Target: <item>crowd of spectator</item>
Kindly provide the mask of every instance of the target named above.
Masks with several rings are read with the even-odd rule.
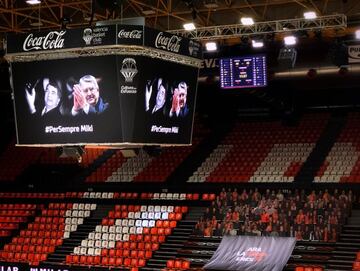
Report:
[[[213,236],[234,235],[240,235],[294,237],[298,240],[313,240],[335,242],[337,238],[340,228],[350,211],[351,203],[355,200],[351,190],[347,192],[343,191],[334,190],[332,194],[327,190],[316,193],[314,190],[307,194],[304,190],[279,190],[278,192],[267,190],[262,194],[257,189],[239,192],[235,189],[233,190],[229,189],[227,192],[224,188],[221,192],[211,204],[195,227],[195,234],[207,237]]]

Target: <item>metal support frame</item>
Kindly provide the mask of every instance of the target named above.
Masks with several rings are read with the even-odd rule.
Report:
[[[71,58],[83,57],[92,56],[115,55],[135,55],[146,56],[191,66],[196,67],[200,67],[202,61],[198,59],[160,50],[154,48],[139,46],[115,45],[110,46],[105,46],[93,47],[79,48],[60,50],[33,52],[6,54],[5,57],[9,62],[24,62],[45,60],[49,60]]]
[[[262,35],[272,33],[294,32],[304,30],[312,30],[310,31],[326,29],[345,29],[347,26],[347,16],[343,14],[338,14],[336,15],[322,16],[309,20],[304,18],[272,21],[262,22],[258,22],[251,26],[245,26],[241,24],[225,25],[198,28],[192,31],[187,31],[183,29],[167,31],[171,33],[184,36],[188,38],[200,40],[226,39],[244,36],[249,36]]]

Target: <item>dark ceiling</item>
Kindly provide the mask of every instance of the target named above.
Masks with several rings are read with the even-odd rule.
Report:
[[[52,29],[61,28],[64,18],[68,28],[88,25],[92,10],[94,10],[96,20],[104,20],[135,17],[145,17],[147,26],[163,30],[172,30],[182,28],[182,24],[194,18],[197,26],[212,26],[239,23],[239,18],[243,16],[253,16],[257,22],[266,21],[301,18],[304,11],[309,10],[315,11],[319,15],[346,14],[349,24],[356,25],[360,18],[360,0],[216,0],[147,0],[143,1],[135,0],[59,0],[44,0],[38,5],[29,5],[23,0],[0,0],[0,32],[24,32],[42,29]]]

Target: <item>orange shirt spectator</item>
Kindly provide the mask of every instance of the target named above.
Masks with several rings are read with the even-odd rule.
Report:
[[[212,235],[212,227],[208,226],[204,229],[204,236],[207,237],[211,237]]]
[[[305,221],[305,217],[301,210],[300,210],[298,215],[296,217],[296,224],[303,224]]]
[[[269,218],[269,214],[265,212],[264,211],[261,215],[261,223],[268,223],[270,219]]]

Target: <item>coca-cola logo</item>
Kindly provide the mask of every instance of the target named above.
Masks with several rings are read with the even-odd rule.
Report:
[[[182,39],[181,37],[173,35],[170,37],[164,36],[164,34],[165,33],[161,32],[157,35],[155,42],[155,46],[156,48],[160,48],[165,50],[178,53],[180,49],[180,43]]]
[[[138,30],[126,31],[125,29],[121,29],[118,34],[118,38],[129,39],[141,39],[142,37],[142,30]]]
[[[64,39],[62,38],[66,32],[67,31],[53,31],[51,32],[50,32],[44,36],[34,37],[34,35],[33,34],[29,34],[26,38],[23,44],[23,50],[25,51],[38,50],[45,50],[60,49],[64,47]]]

